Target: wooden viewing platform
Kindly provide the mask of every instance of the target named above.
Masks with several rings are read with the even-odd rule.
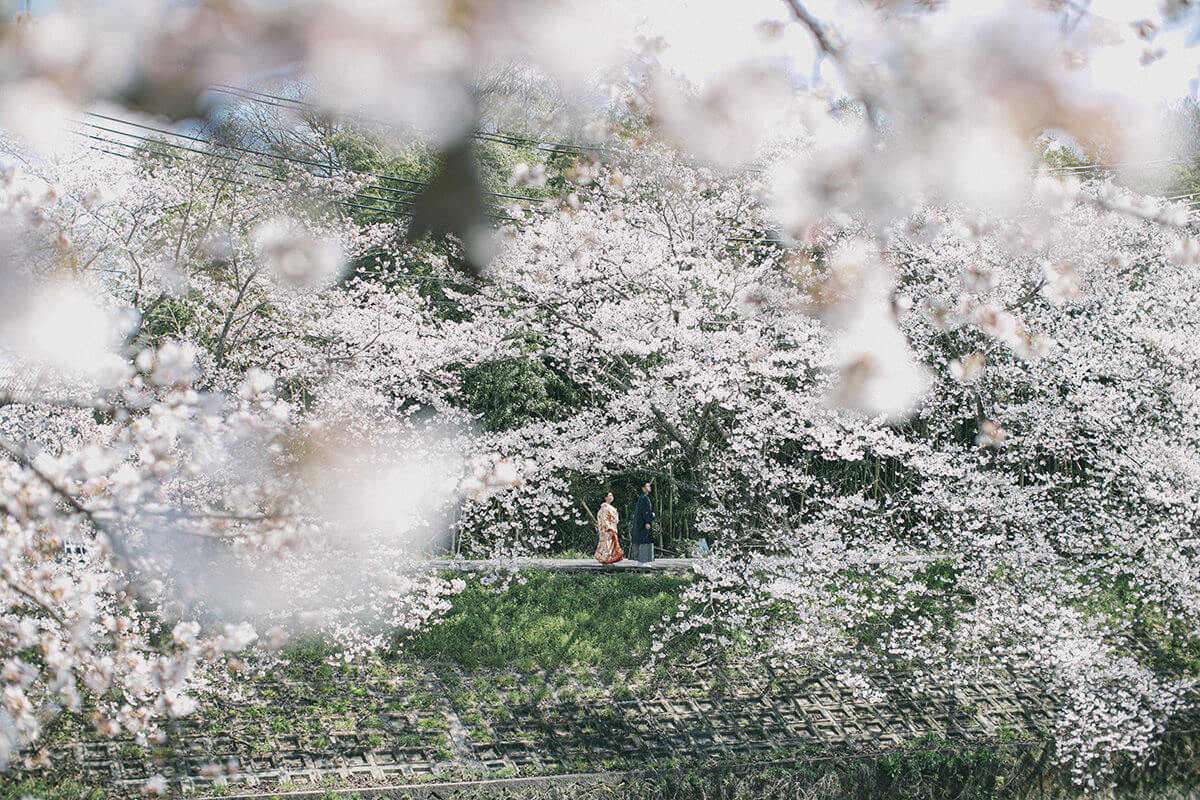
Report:
[[[435,569],[451,569],[469,572],[503,569],[541,569],[566,572],[651,572],[682,573],[694,571],[695,565],[705,559],[697,558],[659,558],[639,568],[636,561],[625,559],[612,564],[601,564],[594,559],[584,558],[548,558],[520,557],[512,559],[431,559],[423,563]],[[930,563],[945,558],[947,554],[933,553],[929,554],[908,554],[875,560],[869,563]]]
[[[673,573],[692,572],[697,559],[691,558],[659,558],[643,567],[638,567],[636,561],[625,559],[612,564],[601,564],[594,559],[580,558],[576,559],[524,557],[504,560],[434,559],[425,563],[436,569],[453,569],[471,572],[510,568],[525,569],[542,569],[566,572],[659,572]]]

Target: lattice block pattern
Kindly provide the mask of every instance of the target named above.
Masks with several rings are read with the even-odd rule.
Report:
[[[885,746],[928,733],[956,736],[995,735],[998,731],[1031,732],[1048,727],[1053,703],[1016,676],[999,675],[967,686],[918,689],[901,673],[873,676],[874,687],[882,696],[863,697],[828,674],[794,674],[782,665],[759,662],[693,670],[677,669],[652,681],[641,676],[606,684],[596,675],[577,675],[567,682],[556,676],[465,670],[452,666],[406,664],[391,670],[325,672],[308,681],[287,677],[257,681],[258,703],[223,708],[209,717],[186,720],[156,757],[125,741],[94,741],[81,728],[76,740],[53,750],[52,759],[78,778],[134,791],[155,772],[200,792],[208,782],[199,776],[203,765],[235,761],[242,767],[233,782],[268,789],[287,783],[318,782],[329,775],[354,785],[421,779],[457,767],[522,774],[628,768],[673,757],[720,758],[802,746],[853,743]]]

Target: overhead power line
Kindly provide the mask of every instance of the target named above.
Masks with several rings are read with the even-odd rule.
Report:
[[[234,151],[269,159],[288,162],[320,169],[331,174],[339,172],[365,176],[423,188],[428,187],[431,183],[392,175],[342,167],[334,164],[275,153],[266,152],[230,143],[216,142],[206,138],[145,124],[93,112],[84,112],[88,116],[138,129],[204,144],[210,147]],[[483,191],[484,196],[541,204],[548,203],[549,199],[497,192]]]
[[[500,132],[478,131],[471,135],[476,139],[552,152],[606,153],[614,151],[610,148],[595,146],[543,141]],[[298,99],[228,84],[213,84],[209,89],[251,101],[278,107],[299,108],[320,111],[319,107]],[[1061,173],[1080,174],[1129,167],[1188,162],[1188,158],[1167,157],[1151,160],[1044,167],[1048,171]]]
[[[336,199],[329,202],[346,207],[376,212],[388,212],[400,216],[412,216],[410,209],[415,203],[396,200],[358,193],[348,195],[357,199],[387,203],[388,207],[370,206],[343,199]],[[132,153],[124,153],[99,146],[89,146],[92,150],[127,159],[136,158]],[[248,182],[236,179],[224,178],[217,176],[210,176],[208,180],[242,186],[250,186]],[[155,155],[176,159],[184,159],[184,157],[168,153],[159,153]],[[119,146],[130,147],[130,145],[118,142],[113,142]],[[260,173],[251,173],[262,177]],[[506,221],[513,218],[505,218]]]
[[[123,158],[134,158],[136,151],[152,152],[156,156],[186,161],[186,153],[219,159],[243,168],[256,167],[260,169],[246,169],[246,174],[264,180],[279,181],[279,177],[271,172],[272,163],[244,158],[137,133],[133,133],[92,122],[82,121],[78,123],[83,130],[74,131],[78,136],[99,143],[89,148],[96,151]],[[387,186],[373,185],[348,195],[352,200],[338,200],[332,201],[347,208],[367,211],[392,213],[398,216],[411,216],[415,201],[382,196],[368,193],[379,191],[408,196],[419,196],[419,192],[396,189]],[[782,245],[784,240],[765,236],[748,237],[726,237],[729,242]],[[209,180],[249,187],[248,181],[212,176]],[[523,221],[507,215],[488,215],[497,222],[518,223]],[[199,137],[181,134],[181,138],[198,143],[209,141]],[[382,203],[385,207],[365,205],[354,200]],[[151,126],[138,126],[159,132]]]
[[[336,204],[353,208],[378,212],[386,212],[401,216],[411,216],[412,212],[408,210],[415,204],[411,202],[395,200],[362,193],[353,193],[348,197],[385,203],[388,207],[369,206],[342,199],[337,199],[330,201]],[[92,150],[127,159],[136,158],[132,152],[122,152],[101,146],[88,146]],[[210,175],[206,180],[241,186],[251,186],[247,181]],[[95,136],[87,136],[87,138],[120,147],[137,149],[139,146]],[[168,152],[157,152],[156,156],[186,161],[186,157]],[[251,172],[253,176],[276,180],[274,176]],[[504,221],[516,221],[506,217]]]
[[[1115,169],[1129,167],[1146,166],[1156,164],[1179,163],[1186,163],[1190,159],[1175,157],[1153,159],[1142,161],[1135,161],[1074,165],[1054,167],[1046,167],[1046,171],[1059,172],[1082,172]]]
[[[153,147],[198,154],[229,161],[236,164],[266,167],[270,165],[255,161],[246,162],[231,156],[206,151],[180,144],[126,133],[121,135],[131,138],[133,142],[122,141],[76,130],[78,136],[100,143],[88,147],[92,150],[127,159],[135,158],[135,152]],[[373,206],[344,199],[332,200],[336,204],[351,208],[379,213],[392,213],[398,216],[412,216],[411,209],[417,204],[413,201],[375,195],[361,190],[347,195],[357,200],[380,203],[385,206]],[[208,179],[218,182],[246,186],[251,185],[243,180],[213,176]],[[487,214],[497,222],[519,223],[523,221],[507,215]],[[164,152],[158,149],[154,155],[177,160],[187,160],[177,152]],[[281,180],[274,174],[248,170],[249,175],[268,180]],[[387,187],[372,186],[366,189],[386,189]],[[84,122],[85,126],[107,130]],[[109,147],[125,148],[125,153]]]
[[[604,146],[545,141],[497,131],[476,131],[471,137],[488,141],[554,152],[569,151],[604,153],[616,152]],[[209,87],[213,91],[272,106],[321,111],[318,106],[299,99],[229,84],[215,84]],[[1055,172],[1083,172],[1166,163],[1183,163],[1190,159],[1174,157],[1166,157],[1152,160],[1074,165],[1045,168]]]
[[[529,147],[533,149],[550,152],[560,152],[599,153],[612,152],[610,148],[601,146],[547,141],[528,138],[501,132],[477,131],[472,134],[472,138],[504,144],[516,147]],[[208,88],[212,91],[267,105],[283,108],[305,109],[320,112],[320,107],[302,100],[229,84],[213,84]]]
[[[354,169],[275,153],[267,153],[237,145],[215,143],[203,138],[94,113],[86,112],[100,118],[160,133],[274,159],[284,160],[329,171],[341,171],[371,177],[404,185],[427,187],[429,183],[387,174]],[[606,147],[548,142],[497,132],[479,132],[473,134],[474,138],[518,146],[528,146],[547,151],[613,152]],[[239,97],[246,100],[281,107],[293,107],[320,111],[316,105],[297,99],[228,84],[216,84],[209,86],[211,90]],[[1075,165],[1042,168],[1049,172],[1078,174],[1129,167],[1190,162],[1188,158],[1167,157],[1149,160]],[[549,203],[550,199],[497,192],[483,191],[484,196],[517,201],[542,204]],[[418,191],[406,191],[386,186],[373,187],[392,194],[420,195]],[[1165,198],[1176,201],[1196,194]]]
[[[245,163],[238,158],[203,149],[190,147],[176,143],[139,135],[87,122],[79,123],[88,128],[105,132],[131,140],[137,144],[131,144],[86,133],[80,134],[85,136],[118,145],[137,148],[163,146],[211,157]],[[385,186],[371,186],[370,189],[387,192],[392,194],[416,197],[420,196],[421,192]],[[273,165],[260,161],[250,161],[250,163],[269,169]],[[258,177],[269,178],[275,177],[267,173],[255,173]]]

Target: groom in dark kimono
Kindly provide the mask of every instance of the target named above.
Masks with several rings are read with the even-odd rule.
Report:
[[[649,497],[650,483],[646,482],[642,488],[642,493],[638,498],[633,520],[631,556],[636,560],[638,566],[645,566],[654,559],[654,552],[653,537],[651,531],[651,524],[655,517]]]

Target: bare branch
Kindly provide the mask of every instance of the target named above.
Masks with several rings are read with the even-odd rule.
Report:
[[[843,52],[832,40],[825,25],[808,11],[802,3],[797,0],[785,0],[796,19],[808,29],[820,50],[831,58],[838,66],[847,84],[855,90],[857,100],[862,104],[869,123],[874,130],[878,131],[880,127],[875,101],[867,92],[857,85],[853,71],[848,64]]]

